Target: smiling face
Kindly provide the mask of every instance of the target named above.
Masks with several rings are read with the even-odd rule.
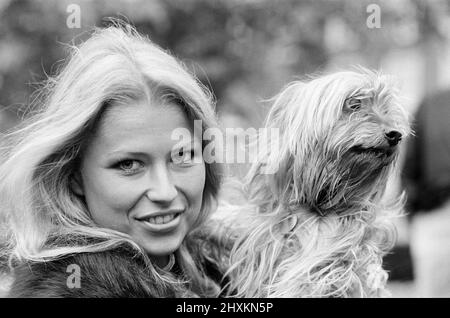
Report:
[[[151,105],[143,101],[133,104],[112,106],[104,115],[94,136],[81,159],[80,169],[75,180],[74,192],[84,197],[88,209],[94,222],[101,227],[113,229],[127,234],[151,256],[161,259],[178,249],[183,240],[200,213],[205,182],[205,165],[201,157],[201,140],[194,139],[192,143],[187,143],[182,149],[174,148],[179,142],[170,138],[174,129],[184,128],[193,131],[185,114],[179,106],[169,103],[155,103]]]

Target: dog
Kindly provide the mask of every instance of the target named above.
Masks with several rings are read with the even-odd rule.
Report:
[[[382,257],[392,248],[395,241],[395,229],[390,218],[402,210],[402,194],[391,205],[382,205],[382,199],[388,180],[396,166],[401,142],[410,134],[409,117],[400,102],[398,90],[390,76],[361,68],[354,71],[337,72],[306,81],[297,81],[290,84],[275,97],[264,127],[280,129],[280,149],[261,152],[249,171],[245,187],[246,203],[239,206],[223,204],[215,217],[218,240],[228,247],[227,262],[227,294],[232,297],[380,297],[389,295],[386,286],[388,274],[382,267]],[[276,171],[269,175],[265,171]]]

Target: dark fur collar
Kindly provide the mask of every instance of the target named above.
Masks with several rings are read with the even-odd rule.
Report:
[[[14,281],[10,290],[9,297],[126,297],[180,297],[176,290],[155,277],[152,276],[143,259],[135,254],[129,247],[122,246],[112,250],[94,253],[81,253],[48,262],[22,263],[14,269]],[[80,288],[69,288],[67,282],[71,272],[67,272],[68,266],[75,263],[80,269]]]

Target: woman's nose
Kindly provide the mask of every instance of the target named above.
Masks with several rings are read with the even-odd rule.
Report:
[[[161,167],[157,169],[154,169],[152,174],[150,175],[150,179],[149,188],[146,195],[151,201],[157,202],[162,204],[166,203],[167,204],[173,201],[177,197],[178,192],[176,188],[171,179],[169,171],[165,168]]]

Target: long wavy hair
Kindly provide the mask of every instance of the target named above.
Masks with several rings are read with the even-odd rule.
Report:
[[[405,137],[409,132],[408,117],[399,102],[397,90],[388,76],[363,69],[358,72],[340,72],[305,81],[292,82],[274,100],[266,121],[266,127],[280,129],[279,148],[266,147],[250,170],[243,191],[247,204],[238,206],[221,204],[215,222],[219,244],[229,249],[228,290],[229,296],[244,297],[362,297],[388,295],[385,286],[388,275],[382,267],[382,258],[395,243],[395,230],[389,218],[401,210],[402,198],[384,206],[381,201],[388,180],[397,160],[398,150],[389,155],[375,153],[379,144],[386,143],[384,127],[400,132]]]
[[[191,120],[201,120],[203,130],[217,126],[212,95],[178,60],[146,38],[142,37],[131,26],[115,21],[112,26],[102,29],[95,29],[91,37],[80,46],[71,48],[70,58],[57,76],[48,80],[30,108],[30,116],[19,128],[5,136],[0,167],[0,207],[7,221],[7,251],[11,265],[26,261],[41,262],[61,258],[69,254],[78,253],[106,251],[126,242],[135,248],[137,253],[145,253],[127,234],[96,226],[82,201],[71,189],[71,180],[80,158],[104,113],[111,105],[126,103],[132,101],[161,99],[173,101],[180,106]],[[193,227],[176,254],[177,260],[186,277],[181,280],[149,264],[152,274],[161,281],[161,286],[186,286],[188,281],[189,289],[200,295],[213,296],[219,289],[206,275],[195,252],[199,249],[190,247],[197,241],[191,238],[196,229],[206,221],[216,205],[216,199],[221,181],[221,167],[216,163],[206,163],[206,177],[201,210]]]

